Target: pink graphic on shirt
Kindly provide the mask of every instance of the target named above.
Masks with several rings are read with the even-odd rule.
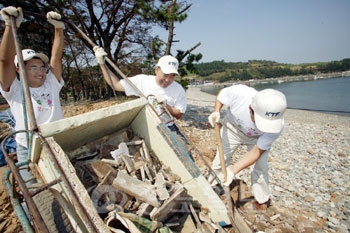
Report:
[[[32,97],[37,104],[38,104],[37,108],[38,112],[41,112],[48,111],[52,108],[53,102],[49,93],[44,93],[40,95],[37,95],[35,92],[34,94],[33,92]]]

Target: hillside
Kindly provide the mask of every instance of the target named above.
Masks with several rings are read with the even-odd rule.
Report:
[[[208,63],[200,63],[194,65],[197,71],[196,80],[201,80],[203,81],[208,80],[221,83],[224,82],[241,80],[241,81],[254,79],[256,80],[289,76],[312,75],[340,72],[350,70],[350,58],[349,58],[338,61],[298,64],[287,64],[270,61],[253,60],[246,62],[235,62],[215,61]]]

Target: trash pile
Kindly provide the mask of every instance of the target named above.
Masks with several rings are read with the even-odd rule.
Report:
[[[169,167],[161,163],[154,154],[147,146],[144,140],[134,135],[130,129],[125,129],[113,136],[101,139],[77,149],[71,153],[80,153],[71,160],[79,178],[89,193],[92,201],[98,213],[113,232],[216,232],[220,229],[224,231],[218,224],[212,222],[208,215],[208,210],[200,207],[188,194],[179,177],[171,171]]]

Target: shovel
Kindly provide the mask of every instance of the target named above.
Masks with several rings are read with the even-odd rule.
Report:
[[[106,56],[105,59],[108,64],[128,83],[138,94],[138,95],[147,99],[148,99],[141,91],[141,90],[136,87],[134,83],[132,83],[126,75],[115,65],[113,61]],[[69,25],[71,28],[73,30],[79,33],[84,39],[87,43],[89,43],[92,48],[96,46],[97,46],[92,39],[91,39],[78,27],[70,21],[68,20],[62,19],[62,21]],[[167,123],[175,121],[174,117],[172,115],[163,103],[157,103],[164,109],[164,113],[165,113],[169,116],[169,120],[165,123]],[[109,75],[110,82],[112,83],[111,78]],[[161,116],[159,115],[156,110],[157,115]],[[113,90],[114,92],[114,87]]]
[[[227,172],[226,167],[223,150],[221,137],[220,130],[221,125],[219,123],[215,123],[214,127],[217,144],[220,160],[223,175],[225,182],[227,178]],[[233,222],[233,204],[232,199],[230,193],[230,188],[227,186],[223,186],[227,203],[228,212],[231,222],[232,225],[234,225]]]
[[[23,88],[24,95],[26,107],[26,110],[29,115],[30,130],[36,130],[37,128],[34,112],[30,95],[29,86],[26,75],[24,62],[23,60],[22,51],[18,36],[15,18],[12,15],[10,18],[12,33],[15,45],[16,52],[18,59],[20,70],[21,80]],[[41,232],[49,232],[30,194],[23,179],[20,174],[18,169],[13,160],[5,156],[6,161],[24,197],[28,207],[31,211],[30,211],[32,219],[35,221],[37,229]],[[31,226],[26,225],[28,232],[32,232]],[[26,128],[28,127],[27,122],[25,117],[25,124]],[[29,143],[31,143],[32,136],[29,136]],[[27,220],[21,220],[25,222]],[[23,114],[25,116],[28,114]]]
[[[30,192],[20,174],[17,166],[12,159],[8,158],[8,156],[4,154],[7,163],[22,193],[32,218],[35,228],[39,232],[50,232],[42,217],[32,197],[37,194],[34,192]],[[24,69],[25,65],[23,60],[22,51],[17,32],[15,18],[11,15],[11,27],[13,35],[17,57],[18,57],[21,79],[23,86],[23,90],[26,107],[26,110],[29,116],[30,126],[30,133],[34,132],[38,130],[36,122],[28,83],[26,74]],[[88,229],[96,229],[95,224],[89,212],[84,212],[82,201],[77,196],[76,192],[71,186],[67,185],[69,192],[74,203],[76,203],[75,208],[82,213],[82,218]],[[43,149],[60,174],[64,174],[62,167],[57,161],[49,145],[41,135],[37,133],[41,140]],[[26,232],[33,232],[32,226],[28,223],[28,218],[23,217],[23,208],[19,214],[20,220],[26,228]],[[57,182],[69,183],[67,179],[66,175],[61,175],[60,178],[53,182],[59,181]],[[52,182],[37,189],[37,192],[51,186]],[[28,150],[31,151],[32,135],[30,135],[28,145],[29,145]],[[21,133],[29,131],[27,130],[17,131],[15,133]]]
[[[232,211],[235,209],[233,201],[231,197],[230,191],[230,187],[222,185],[224,189],[225,193],[226,201],[227,203],[228,213],[231,223],[232,226],[235,226],[238,231],[238,232],[245,233],[250,233],[252,232],[245,222],[241,215],[236,211]],[[218,149],[222,171],[224,179],[224,183],[226,181],[227,177],[227,172],[226,167],[223,150],[221,137],[220,130],[221,124],[217,123],[214,124],[215,133]]]

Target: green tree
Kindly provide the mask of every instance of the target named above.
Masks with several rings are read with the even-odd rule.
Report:
[[[171,52],[173,44],[180,41],[174,39],[175,33],[175,23],[181,23],[186,20],[188,16],[186,12],[187,12],[193,4],[189,4],[185,1],[180,2],[175,0],[162,0],[158,8],[151,9],[143,14],[145,18],[153,22],[160,27],[168,31],[168,37],[166,42],[161,40],[157,37],[151,42],[152,46],[152,50],[150,50],[148,55],[148,59],[145,63],[145,67],[151,65],[148,70],[153,70],[153,65],[161,56],[166,55],[172,55],[176,57],[180,62],[179,71],[180,75],[183,76],[190,73],[198,73],[198,72],[193,64],[198,61],[202,59],[202,54],[193,54],[192,51],[196,49],[201,44],[199,43],[190,49],[184,50],[178,50],[176,55]],[[165,47],[164,51],[162,48]]]
[[[128,76],[143,72],[153,72],[150,68],[159,57],[169,51],[173,42],[174,22],[183,22],[187,16],[186,12],[190,6],[186,2],[145,0],[131,1],[123,0],[109,1],[87,0],[68,0],[64,1],[44,0],[23,1],[19,0],[2,0],[0,7],[10,6],[22,7],[25,19],[19,31],[20,36],[23,47],[29,47],[50,55],[52,28],[46,21],[45,13],[52,10],[61,14],[66,24],[66,34],[65,63],[66,67],[64,75],[73,96],[79,96],[77,92],[82,93],[83,98],[90,98],[90,88],[94,90],[97,83],[87,77],[84,72],[91,72],[87,67],[95,64],[92,42],[97,45],[103,47],[112,61]],[[164,43],[156,36],[151,35],[151,26],[162,25],[166,29],[170,29],[168,43]],[[189,56],[188,62],[200,60],[201,56]],[[166,44],[165,53],[161,55],[162,47]],[[81,30],[73,30],[72,24]],[[190,65],[187,70],[194,69]],[[87,37],[89,40],[83,39]]]

